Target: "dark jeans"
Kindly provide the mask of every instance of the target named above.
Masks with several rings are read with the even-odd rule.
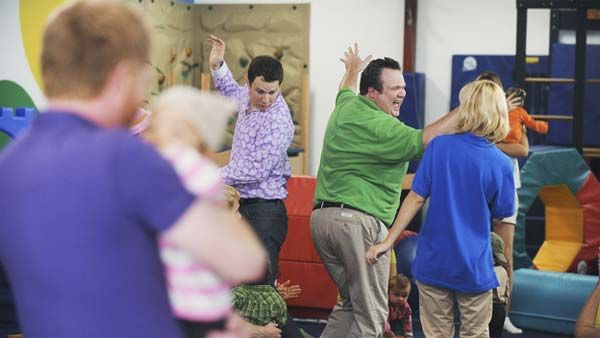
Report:
[[[299,329],[297,325],[289,314],[288,313],[287,322],[285,326],[281,327],[282,332],[281,333],[282,338],[303,338],[303,336]]]
[[[181,328],[183,332],[187,338],[202,338],[206,336],[210,331],[221,331],[225,329],[225,322],[224,320],[212,322],[196,322],[180,319],[179,322]]]
[[[279,273],[279,252],[287,234],[288,226],[287,212],[283,200],[240,199],[239,213],[248,221],[259,237],[268,253],[270,261],[270,267],[268,275],[262,280],[255,283],[262,284],[273,285]]]
[[[493,303],[492,318],[489,324],[490,338],[500,338],[502,335],[503,327],[506,315],[505,304],[497,303]]]

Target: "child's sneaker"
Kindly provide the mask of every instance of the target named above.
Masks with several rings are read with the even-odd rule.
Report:
[[[512,334],[522,334],[523,330],[519,328],[518,328],[511,322],[509,317],[507,316],[505,319],[503,329]]]

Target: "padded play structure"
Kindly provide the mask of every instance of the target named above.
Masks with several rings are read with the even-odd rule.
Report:
[[[400,108],[400,114],[397,118],[408,126],[418,129],[421,129],[425,127],[425,85],[426,79],[424,73],[412,72],[406,72],[404,75],[407,90],[406,92],[406,96]],[[409,166],[408,173],[415,173],[421,160],[411,160]]]
[[[8,107],[0,107],[0,131],[8,135],[9,137],[13,138],[21,131],[30,124],[34,120],[38,113],[34,108],[28,108],[20,107],[15,109]]]
[[[0,150],[14,138],[19,131],[32,122],[37,112],[33,101],[23,87],[13,81],[7,80],[0,80]]]
[[[590,84],[586,86],[584,94],[583,135],[583,145],[590,147],[600,147],[600,133],[597,132],[597,128],[600,124],[600,95],[599,84]],[[564,78],[569,78],[573,77],[575,65],[574,59],[576,46],[556,43],[551,46],[551,77]],[[574,86],[568,83],[564,84],[557,83],[549,86],[548,101],[548,115],[563,115],[568,116],[573,114],[573,106]],[[573,145],[572,132],[572,121],[550,121],[549,130],[546,140],[547,144],[564,145]],[[600,78],[600,63],[596,60],[600,59],[600,46],[589,44],[586,48],[586,65],[585,70],[587,79]]]
[[[576,149],[546,146],[532,147],[532,151],[521,171],[522,187],[518,190],[519,200],[518,221],[515,229],[514,252],[515,268],[528,268],[534,264],[539,270],[560,272],[575,271],[577,265],[580,261],[595,262],[600,244],[600,184]],[[525,229],[526,214],[538,195],[545,206],[545,240],[532,262],[525,250]]]
[[[552,332],[573,336],[575,322],[580,311],[595,287],[598,280],[598,277],[568,273],[547,272],[529,269],[521,269],[514,272],[514,287],[510,317],[513,323],[518,327],[534,330]]]
[[[337,290],[335,285],[328,275],[313,244],[310,229],[310,216],[312,212],[313,200],[316,184],[316,178],[309,176],[292,176],[288,182],[288,197],[285,201],[288,217],[288,234],[280,253],[280,268],[281,274],[278,281],[292,280],[292,284],[299,284],[302,288],[302,292],[298,298],[287,300],[291,315],[299,317],[319,318],[326,319],[335,304],[337,295]]]
[[[397,268],[397,272],[402,274],[412,279],[412,265],[414,260],[416,256],[416,252],[418,241],[418,237],[417,233],[410,231],[405,230],[399,237],[395,244],[394,249],[396,254],[397,262],[396,266]]]

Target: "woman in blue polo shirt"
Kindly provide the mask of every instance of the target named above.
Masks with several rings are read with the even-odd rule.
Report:
[[[458,303],[461,316],[460,337],[489,337],[488,326],[492,312],[492,290],[499,285],[494,273],[490,239],[491,220],[510,216],[514,211],[514,183],[511,161],[494,145],[505,137],[509,130],[506,99],[501,88],[491,81],[483,80],[470,83],[461,90],[456,134],[436,137],[428,146],[415,177],[411,191],[407,197],[386,239],[368,250],[366,257],[370,263],[376,262],[378,256],[391,248],[395,240],[429,197],[430,203],[426,218],[421,230],[413,271],[419,289],[420,307],[420,318],[426,337],[454,337],[454,302]]]

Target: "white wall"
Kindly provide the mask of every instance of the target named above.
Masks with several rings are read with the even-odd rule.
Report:
[[[311,2],[310,61],[311,121],[310,132],[310,173],[316,175],[318,167],[324,134],[329,115],[332,112],[339,82],[344,72],[344,66],[339,60],[346,48],[356,41],[364,56],[371,54],[375,57],[389,56],[401,62],[403,54],[404,16],[404,1],[396,0],[313,0]]]
[[[19,2],[14,0],[8,1],[0,1],[0,20],[2,48],[7,50],[0,51],[0,80],[10,80],[20,85],[28,94],[36,105],[38,109],[43,109],[46,103],[44,95],[35,80],[28,63],[23,44],[20,22]]]
[[[426,122],[430,123],[449,110],[451,78],[451,58],[453,54],[497,54],[514,55],[516,46],[516,0],[455,0],[451,1],[439,0],[425,0],[418,3],[416,71],[426,73]],[[547,55],[549,40],[549,10],[528,10],[527,54]]]

